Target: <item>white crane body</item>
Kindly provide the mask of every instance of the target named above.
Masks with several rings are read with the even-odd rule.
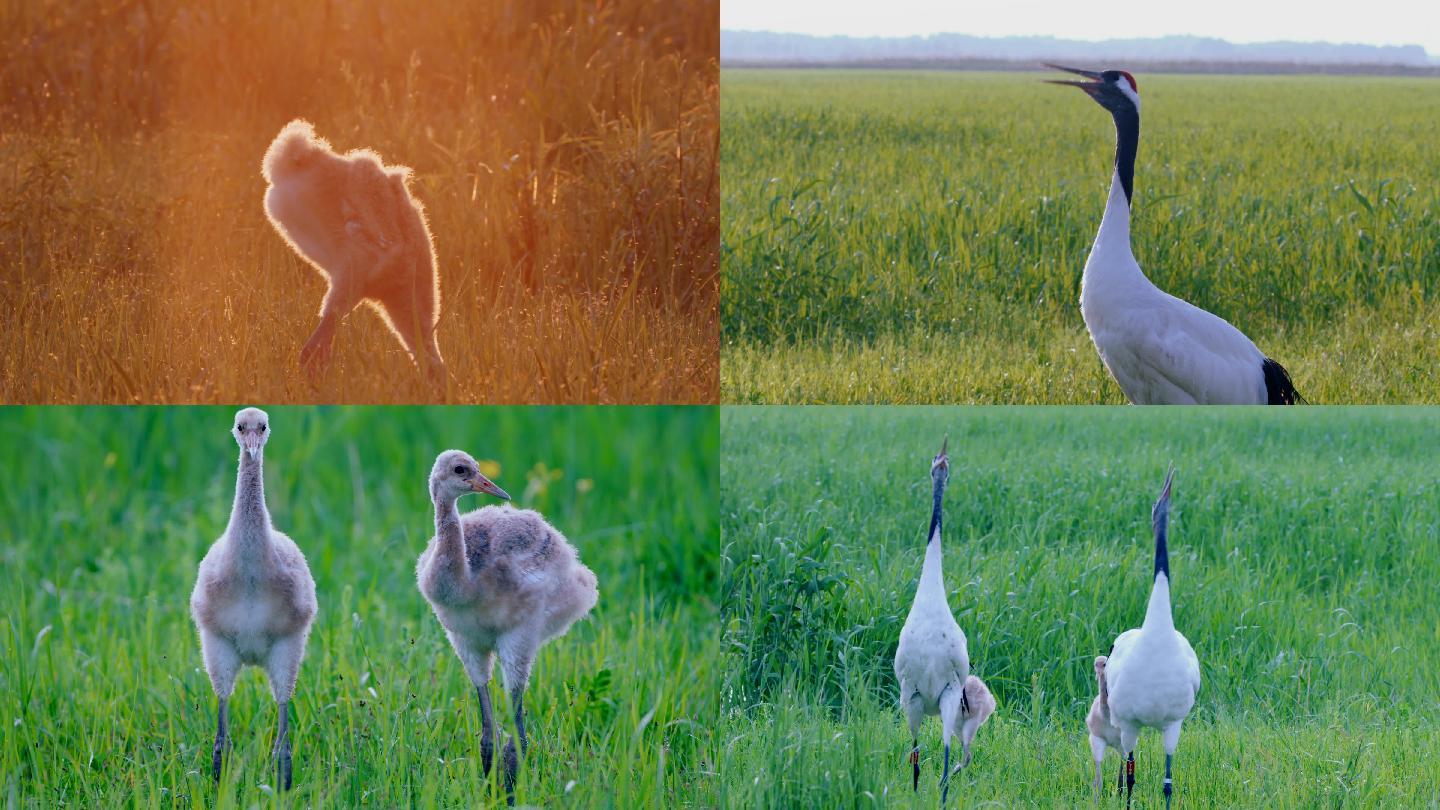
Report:
[[[941,546],[938,531],[928,543],[920,581],[910,612],[902,629],[895,659],[895,668],[907,714],[913,704],[926,716],[939,715],[941,696],[948,690],[959,695],[969,672],[969,663],[966,637],[951,613],[946,598],[941,567]]]
[[[1128,630],[1116,639],[1106,672],[1112,720],[1129,742],[1121,747],[1128,752],[1133,748],[1140,729],[1149,728],[1164,731],[1172,725],[1178,726],[1190,713],[1200,686],[1200,674],[1197,656],[1186,637],[1175,629],[1171,621],[1168,576],[1161,574],[1156,578],[1145,623],[1141,628]]]
[[[1131,251],[1130,224],[1135,155],[1138,148],[1140,101],[1134,77],[1123,71],[1096,72],[1051,65],[1095,80],[1090,82],[1060,81],[1054,83],[1079,87],[1109,111],[1115,120],[1117,140],[1114,172],[1102,222],[1082,273],[1080,302],[1082,317],[1102,362],[1132,404],[1293,404],[1299,397],[1285,368],[1261,352],[1245,334],[1222,318],[1158,289],[1145,275]]]
[[[913,741],[911,759],[915,787],[919,789],[918,734],[925,716],[940,715],[945,756],[941,781],[942,805],[948,793],[949,765],[951,738],[960,732],[965,703],[965,688],[969,670],[967,640],[950,610],[943,578],[941,539],[943,494],[948,478],[948,440],[932,464],[933,500],[932,516],[922,571],[910,611],[901,632],[894,661],[894,670],[899,686],[899,701],[906,717]]]

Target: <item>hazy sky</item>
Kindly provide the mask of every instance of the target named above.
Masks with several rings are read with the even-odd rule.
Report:
[[[938,33],[963,33],[983,36],[1040,35],[1089,40],[1183,34],[1216,37],[1239,43],[1281,40],[1423,45],[1431,56],[1440,56],[1440,0],[1208,0],[1187,2],[1144,0],[1032,0],[979,2],[961,0],[721,0],[722,29],[765,30],[825,35],[892,36]]]

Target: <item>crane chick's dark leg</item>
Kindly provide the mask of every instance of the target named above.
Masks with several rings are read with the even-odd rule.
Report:
[[[913,776],[913,780],[912,789],[918,793],[918,784],[920,773],[918,747],[918,738],[913,740],[913,747],[909,758],[912,766]]]
[[[1133,790],[1135,782],[1134,767],[1134,759],[1133,750],[1127,755],[1126,768],[1126,799],[1128,804],[1133,796]]]
[[[523,693],[516,689],[512,694],[512,702],[515,708],[516,733],[519,739],[519,748],[517,753],[515,738],[509,738],[503,752],[505,786],[508,804],[514,805],[514,789],[517,781],[519,758],[528,753],[528,737],[525,726],[523,702]]]
[[[216,782],[220,780],[224,756],[228,741],[228,702],[227,698],[220,698],[218,705],[218,726],[212,756],[212,771],[213,777]]]
[[[1165,797],[1167,810],[1170,807],[1172,794],[1172,782],[1171,773],[1172,755],[1167,754],[1165,764],[1165,776],[1163,786],[1163,792]]]
[[[513,700],[515,708],[515,722],[520,743],[520,754],[522,757],[528,754],[528,736],[525,725],[524,712],[523,693],[515,693]]]
[[[507,739],[503,752],[504,784],[506,795],[507,805],[513,806],[515,802],[515,796],[514,792],[518,773],[518,756],[514,738]]]
[[[480,746],[481,755],[482,773],[488,778],[493,761],[495,738],[491,701],[488,692],[488,683],[476,686],[481,711],[482,731]]]
[[[292,752],[288,729],[288,701],[278,702],[278,728],[273,751],[277,775],[277,786],[279,790],[290,790],[292,783]]]

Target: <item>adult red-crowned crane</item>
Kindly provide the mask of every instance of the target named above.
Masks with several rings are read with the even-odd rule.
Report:
[[[938,714],[941,719],[944,748],[944,763],[941,775],[942,806],[948,794],[951,737],[956,734],[964,703],[964,687],[970,671],[966,638],[949,609],[942,571],[941,531],[943,494],[948,480],[948,438],[932,462],[933,505],[927,544],[920,578],[910,612],[902,629],[894,662],[894,669],[900,689],[900,703],[908,722],[913,744],[910,760],[913,771],[913,789],[917,790],[920,773],[918,735],[920,726],[926,716]]]
[[[1141,728],[1153,728],[1162,733],[1166,755],[1163,791],[1169,808],[1172,791],[1171,764],[1180,736],[1182,724],[1193,706],[1201,681],[1198,660],[1188,640],[1174,626],[1170,593],[1170,576],[1166,543],[1170,495],[1174,472],[1173,467],[1167,475],[1162,493],[1152,509],[1152,523],[1155,545],[1152,589],[1142,627],[1125,631],[1116,639],[1106,664],[1104,675],[1111,721],[1120,731],[1121,750],[1125,758],[1127,796],[1134,793],[1134,750]]]
[[[1080,88],[1112,114],[1117,134],[1114,175],[1102,222],[1083,271],[1080,298],[1082,316],[1102,361],[1130,401],[1136,404],[1295,404],[1299,396],[1286,369],[1260,351],[1248,337],[1222,318],[1158,289],[1144,274],[1133,255],[1129,231],[1134,170],[1139,135],[1140,101],[1137,82],[1130,73],[1118,70],[1094,71],[1047,65],[1085,77],[1091,81],[1051,81]]]

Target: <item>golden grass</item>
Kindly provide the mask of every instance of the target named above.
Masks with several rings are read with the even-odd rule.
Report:
[[[0,4],[0,47],[11,55],[0,67],[0,308],[0,398],[7,402],[546,402],[715,402],[718,397],[718,3],[714,0],[653,4],[637,2],[438,3],[421,13],[404,3],[180,3],[156,2]],[[304,116],[340,150],[366,146],[416,171],[411,192],[425,204],[439,259],[442,294],[439,340],[451,377],[443,396],[425,384],[378,317],[362,307],[337,332],[332,366],[324,376],[311,380],[299,371],[298,351],[315,324],[326,282],[286,246],[264,217],[259,158],[283,123]]]

